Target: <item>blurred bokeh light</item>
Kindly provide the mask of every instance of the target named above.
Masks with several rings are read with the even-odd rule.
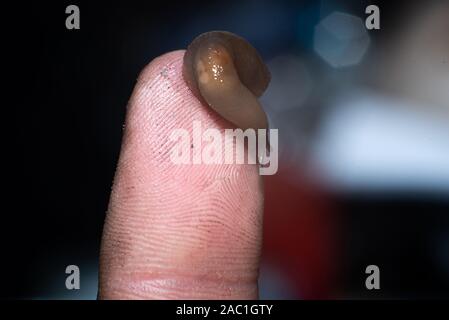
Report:
[[[314,48],[318,55],[324,59],[330,65],[335,68],[351,66],[358,64],[361,60],[369,47],[370,41],[369,35],[361,18],[346,13],[338,12],[334,12],[325,18],[315,27],[314,44]]]

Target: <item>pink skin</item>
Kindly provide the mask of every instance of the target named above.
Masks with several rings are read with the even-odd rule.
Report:
[[[253,299],[258,297],[257,282],[262,231],[263,185],[256,165],[225,165],[175,165],[170,160],[171,147],[175,144],[169,138],[173,129],[183,128],[191,132],[193,120],[200,120],[203,128],[218,128],[223,134],[223,129],[234,127],[209,107],[202,104],[190,91],[182,77],[182,67],[184,51],[176,51],[164,55],[152,61],[141,73],[129,103],[121,151],[103,233],[100,261],[99,299]]]

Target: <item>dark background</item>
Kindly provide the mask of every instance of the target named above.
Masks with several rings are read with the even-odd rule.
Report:
[[[165,52],[186,47],[195,36],[208,30],[221,29],[232,31],[246,38],[268,59],[288,50],[310,55],[313,29],[321,17],[322,2],[318,1],[246,1],[207,2],[193,1],[156,1],[134,2],[62,1],[57,3],[33,2],[16,4],[3,11],[7,25],[4,51],[12,55],[3,61],[8,71],[3,101],[6,145],[11,144],[5,151],[7,163],[4,167],[4,202],[3,211],[0,297],[10,299],[95,298],[95,280],[101,233],[116,163],[118,157],[126,104],[140,70],[155,57]],[[338,297],[405,298],[449,297],[448,256],[449,202],[447,193],[423,191],[407,192],[348,192],[341,190],[325,190],[326,199],[331,199],[335,226],[338,230],[338,270],[329,292],[312,296],[318,298]],[[367,4],[378,4],[382,9],[382,31],[370,33],[372,44],[380,47],[393,36],[398,25],[405,21],[401,10],[411,1],[323,1],[328,4],[363,17]],[[71,292],[64,289],[65,265],[77,264],[90,283],[82,278],[83,289],[91,291]],[[368,292],[364,287],[364,269],[369,263],[381,266],[382,294]],[[70,4],[79,5],[81,12],[81,30],[65,29],[65,7]],[[309,296],[296,293],[288,297],[303,298]],[[318,58],[311,58],[313,64],[317,65]],[[446,249],[434,249],[444,245]]]

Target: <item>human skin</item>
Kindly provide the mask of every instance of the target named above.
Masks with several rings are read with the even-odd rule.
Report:
[[[170,149],[174,142],[169,139],[170,133],[175,129],[183,128],[192,133],[192,121],[199,120],[204,127],[223,129],[236,127],[197,98],[188,87],[182,75],[184,51],[174,51],[156,58],[141,72],[128,105],[121,150],[104,227],[100,257],[99,299],[253,299],[258,297],[257,283],[262,235],[263,185],[257,165],[243,164],[207,164],[175,165],[170,160]]]

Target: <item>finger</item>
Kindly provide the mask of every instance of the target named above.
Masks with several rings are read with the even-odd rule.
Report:
[[[169,139],[173,130],[182,128],[192,134],[193,121],[199,121],[203,130],[216,127],[223,134],[224,128],[232,128],[231,124],[202,103],[191,93],[182,77],[183,50],[163,55],[151,62],[141,73],[129,103],[121,151],[103,233],[100,261],[99,298],[186,299],[195,298],[220,299],[224,298],[237,299],[256,298],[258,270],[261,242],[263,195],[262,181],[256,165],[244,164],[175,164],[169,157],[176,142]],[[190,150],[198,152],[201,146],[192,144]]]

